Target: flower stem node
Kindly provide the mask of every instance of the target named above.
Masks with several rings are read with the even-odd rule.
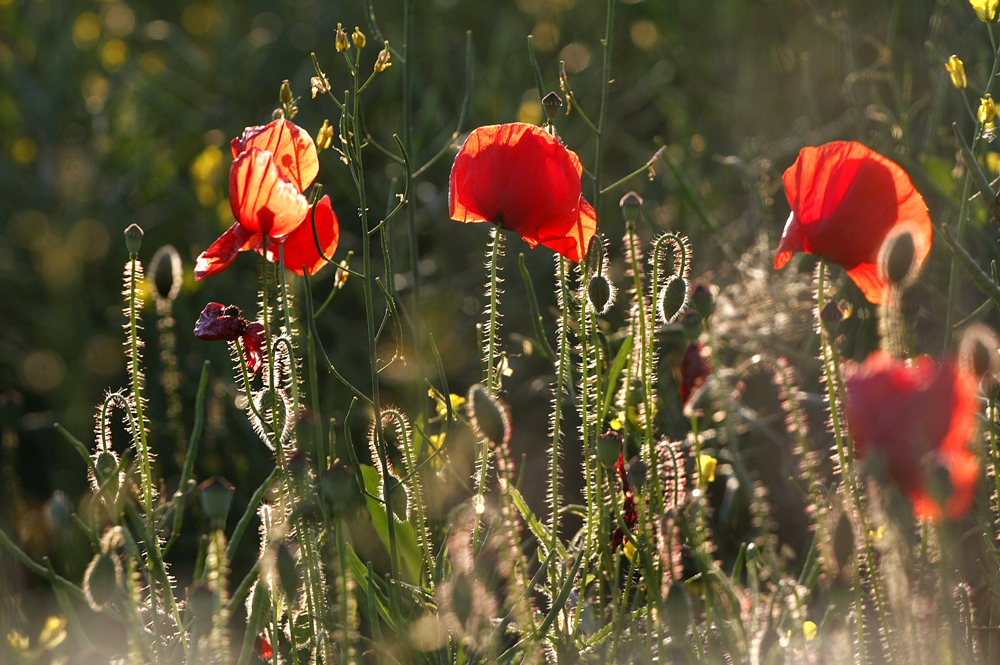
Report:
[[[203,512],[210,521],[213,528],[220,528],[224,526],[229,513],[234,491],[233,485],[223,478],[215,476],[205,481],[199,486],[199,497]]]
[[[347,34],[343,29],[342,24],[338,23],[336,31],[335,42],[336,51],[341,53],[349,49],[350,45]]]
[[[142,238],[144,233],[141,227],[133,223],[126,228],[124,232],[127,250],[128,249],[130,256],[136,256],[141,248]]]
[[[634,225],[638,218],[644,200],[635,191],[630,191],[623,196],[619,201],[619,205],[622,211],[623,216],[627,224]]]
[[[623,449],[623,437],[619,432],[609,429],[597,439],[597,456],[602,466],[609,470],[613,469]]]

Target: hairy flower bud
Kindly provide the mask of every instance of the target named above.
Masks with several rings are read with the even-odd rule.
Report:
[[[916,260],[916,250],[914,236],[908,228],[904,227],[900,231],[890,234],[886,239],[880,251],[879,262],[881,271],[891,285],[906,287],[911,285],[917,278],[919,267]]]
[[[496,398],[489,394],[485,387],[480,384],[476,384],[471,387],[467,396],[466,405],[467,414],[477,434],[488,441],[493,445],[502,445],[508,442],[511,434],[509,417],[506,407]]]
[[[659,317],[664,324],[671,324],[677,321],[678,317],[683,313],[688,303],[688,281],[683,277],[671,275],[664,284],[659,295],[657,306]]]
[[[83,582],[83,591],[88,604],[95,611],[100,611],[113,600],[122,578],[121,564],[116,555],[108,552],[100,552],[92,560],[85,572]]]
[[[614,298],[614,288],[610,281],[602,273],[592,276],[589,282],[587,291],[588,299],[595,312],[600,315],[606,314],[612,303]]]
[[[703,319],[709,319],[715,310],[715,305],[714,298],[708,285],[704,284],[698,284],[691,293],[690,300],[691,307],[700,314]]]

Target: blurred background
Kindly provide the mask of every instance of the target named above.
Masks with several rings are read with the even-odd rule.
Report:
[[[145,263],[164,244],[177,247],[185,274],[174,309],[181,402],[179,437],[168,414],[155,310],[147,298],[144,336],[153,436],[166,489],[177,483],[177,459],[191,428],[198,377],[205,359],[211,361],[207,424],[195,478],[224,475],[236,485],[239,511],[274,462],[241,414],[225,345],[198,341],[189,333],[204,304],[213,300],[255,312],[258,261],[246,253],[221,275],[195,283],[192,262],[232,221],[227,196],[230,140],[248,126],[269,122],[284,78],[299,99],[295,121],[314,135],[324,120],[340,119],[332,101],[309,97],[314,51],[336,92],[349,86],[347,67],[333,46],[337,23],[368,35],[360,70],[367,75],[381,46],[361,2],[0,0],[0,497],[0,526],[35,556],[50,555],[60,573],[78,580],[88,559],[75,558],[58,531],[59,506],[76,505],[87,492],[85,465],[52,425],[58,423],[91,446],[95,411],[106,391],[126,385],[120,272],[127,258],[122,231],[134,222],[145,230],[140,257]],[[988,35],[965,0],[867,2],[860,0],[625,0],[617,5],[611,45],[612,75],[602,187],[626,176],[665,145],[664,159],[600,198],[586,175],[583,194],[598,205],[599,228],[611,241],[612,272],[624,290],[619,196],[634,188],[645,199],[641,232],[647,240],[666,228],[689,234],[694,245],[693,276],[718,290],[719,361],[733,367],[757,351],[789,356],[809,385],[817,373],[809,299],[811,259],[799,258],[779,274],[770,265],[788,210],[779,179],[801,147],[838,139],[860,140],[904,165],[927,200],[936,223],[951,223],[957,215],[955,150],[951,122],[969,133],[969,112],[942,65],[952,52],[965,60],[973,109],[994,61]],[[543,120],[526,42],[531,34],[546,89],[558,91],[561,60],[579,105],[597,122],[606,4],[592,0],[521,0],[487,4],[464,0],[414,2],[412,162],[421,166],[452,140],[466,91],[466,32],[471,31],[473,86],[463,133],[480,124]],[[448,221],[446,193],[453,149],[415,180],[412,203],[418,235],[421,319],[438,344],[453,392],[462,392],[480,376],[475,325],[481,318],[487,228]],[[523,340],[533,333],[516,264],[524,251],[550,331],[554,328],[552,254],[507,236],[503,339],[513,375],[505,380],[514,416],[514,456],[522,459],[532,504],[541,508],[546,458],[551,369]],[[351,278],[318,320],[321,341],[341,373],[364,388],[368,371],[361,283]],[[949,257],[936,246],[925,279],[912,297],[920,350],[940,354]],[[365,93],[365,118],[373,139],[385,147],[402,131],[402,68],[397,60]],[[323,152],[319,179],[342,223],[338,260],[360,247],[357,201],[349,173],[332,150]],[[407,347],[408,363],[383,374],[386,397],[411,412],[430,409],[424,377],[437,381],[433,363]],[[366,153],[371,214],[381,220],[399,188],[400,166],[372,147]],[[675,373],[684,342],[678,330],[662,330],[660,376],[672,437],[687,431],[676,402]],[[849,353],[863,358],[875,334],[871,312],[853,285],[840,279],[842,296],[856,306],[845,328]],[[414,308],[405,223],[397,216],[391,229],[392,283],[406,307]],[[39,589],[0,553],[0,627],[26,609],[5,589]],[[594,134],[572,111],[556,120],[560,136],[593,172]],[[377,27],[395,50],[402,46],[402,0],[374,0]],[[966,245],[983,261],[997,254],[994,229],[982,214],[971,226]],[[323,376],[322,415],[342,421],[350,398],[346,388]],[[180,577],[193,556],[200,524],[196,514],[171,558]],[[565,473],[571,493],[578,464],[571,423],[567,424]],[[335,272],[328,266],[312,282],[316,301],[326,300]],[[975,291],[961,290],[960,318],[981,304]],[[606,317],[609,332],[623,323],[627,305],[620,301]],[[471,469],[458,441],[453,456],[462,474]],[[462,494],[441,499],[437,519]],[[996,173],[1000,155],[987,151],[986,164]],[[238,570],[255,556],[251,537]]]

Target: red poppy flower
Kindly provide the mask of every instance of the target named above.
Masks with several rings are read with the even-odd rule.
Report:
[[[204,309],[194,327],[194,335],[201,340],[210,341],[235,341],[242,338],[248,368],[254,375],[263,364],[263,338],[264,326],[258,322],[251,322],[241,317],[240,308],[233,306],[227,307],[211,301]]]
[[[627,475],[624,462],[623,453],[620,453],[614,468],[621,482],[624,499],[622,514],[626,525],[631,532],[637,521],[637,513],[635,508],[634,493]],[[625,540],[625,535],[623,530],[618,526],[612,535],[610,546],[613,551],[623,544]]]
[[[932,228],[925,202],[900,166],[859,143],[842,141],[802,149],[796,161],[783,175],[784,186],[791,209],[775,258],[775,268],[783,268],[795,251],[816,254],[844,267],[868,300],[875,304],[883,304],[886,299],[887,281],[878,266],[879,249],[890,232],[903,225],[908,225],[914,237],[916,263],[921,265],[930,251]]]
[[[686,408],[692,397],[708,378],[711,372],[711,350],[703,344],[689,344],[682,357],[680,367],[681,378],[680,385],[680,393],[682,408]]]
[[[565,148],[555,137],[539,127],[524,122],[480,127],[472,132],[457,155],[450,175],[449,210],[451,219],[465,223],[493,222],[520,235],[532,247],[541,244],[578,263],[583,259],[597,224],[595,209],[581,196],[582,166],[576,154]]]
[[[259,658],[269,663],[273,656],[273,650],[271,645],[267,638],[262,634],[258,634],[255,639],[254,646],[254,651]]]
[[[974,379],[948,359],[939,364],[927,357],[919,358],[911,364],[892,359],[888,354],[880,351],[872,354],[847,380],[846,418],[854,437],[855,449],[860,456],[882,455],[887,464],[887,470],[912,502],[916,515],[928,519],[936,519],[944,515],[954,519],[967,511],[973,499],[978,474],[975,457],[968,445],[974,430],[976,408]],[[943,471],[947,473],[948,483],[942,482]]]
[[[253,250],[263,254],[264,238],[268,238],[268,260],[276,263],[278,255],[277,245],[290,243],[285,250],[285,267],[299,274],[313,274],[326,263],[315,247],[312,231],[312,210],[302,193],[313,181],[318,173],[318,158],[315,144],[306,131],[287,120],[281,119],[264,126],[247,128],[241,138],[233,140],[231,146],[235,158],[230,171],[230,202],[236,223],[197,258],[194,276],[199,279],[221,272],[234,261],[239,252]],[[324,197],[315,207],[316,230],[325,253],[328,257],[335,251],[339,237],[339,225],[328,198]]]

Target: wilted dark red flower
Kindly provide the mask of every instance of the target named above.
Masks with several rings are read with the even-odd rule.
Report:
[[[879,351],[872,354],[846,381],[847,390],[846,415],[857,453],[866,457],[880,455],[886,462],[888,471],[911,501],[915,512],[921,518],[936,519],[944,515],[955,518],[964,514],[972,503],[978,474],[975,456],[968,446],[975,427],[975,380],[949,359],[939,364],[927,357],[920,357],[911,364],[893,359],[886,353]]]
[[[681,378],[680,385],[681,406],[686,408],[691,398],[704,383],[711,374],[711,350],[703,344],[689,344],[682,357],[680,367]]]
[[[895,163],[859,143],[839,141],[802,149],[796,161],[782,176],[791,211],[775,257],[774,268],[782,268],[796,251],[815,254],[843,267],[869,300],[876,305],[886,302],[887,282],[878,265],[878,253],[887,236],[898,227],[907,226],[913,235],[916,265],[921,265],[930,251],[932,230],[926,204],[906,173]]]
[[[472,132],[457,155],[450,175],[449,210],[451,219],[465,223],[492,222],[518,234],[532,247],[541,244],[578,263],[583,259],[591,238],[596,231],[597,222],[595,210],[581,195],[582,166],[576,154],[566,148],[553,136],[539,127],[524,122],[480,127]]]
[[[312,231],[312,210],[302,193],[313,181],[318,173],[318,156],[314,142],[307,132],[288,120],[280,119],[263,126],[247,128],[242,137],[231,141],[234,160],[230,172],[230,203],[236,222],[197,259],[195,270],[196,280],[223,271],[233,262],[239,252],[251,250],[263,253],[265,236],[268,244],[267,259],[275,263],[278,259],[278,245],[284,245],[284,266],[299,274],[313,274],[326,263],[317,250]],[[327,196],[315,205],[316,231],[325,255],[330,256],[335,251],[339,240],[339,225]]]
[[[635,508],[634,493],[627,475],[624,462],[623,453],[619,453],[619,457],[614,467],[622,485],[622,489],[624,497],[622,512],[626,526],[632,531],[637,521],[637,513]],[[611,550],[613,551],[624,543],[625,539],[624,531],[620,527],[616,527],[611,540]]]
[[[194,334],[197,338],[207,341],[235,341],[242,338],[248,369],[255,374],[263,364],[263,338],[264,326],[258,322],[251,322],[241,317],[240,308],[233,306],[224,306],[218,303],[213,302],[206,305],[195,325]]]
[[[263,634],[258,634],[255,639],[254,646],[254,651],[259,658],[268,662],[273,658],[273,650],[271,644]]]

